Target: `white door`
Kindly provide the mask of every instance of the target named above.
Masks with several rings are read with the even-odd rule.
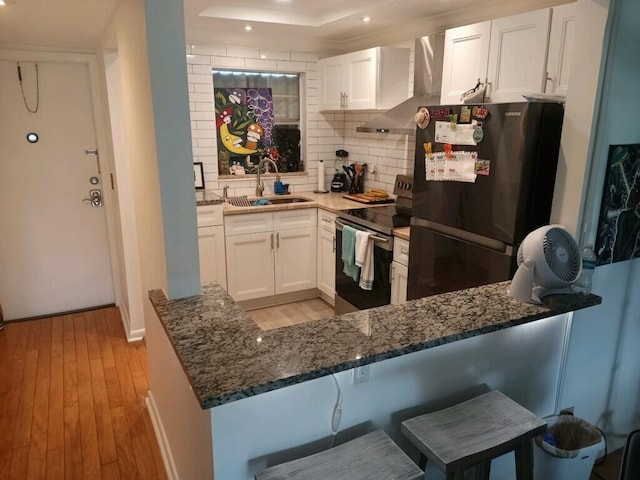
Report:
[[[353,53],[346,56],[347,82],[347,93],[346,102],[348,110],[369,109],[373,109],[377,108],[377,82],[378,48],[371,48],[366,50]]]
[[[447,30],[445,34],[445,46],[443,60],[443,68],[441,92],[441,104],[459,104],[463,102],[459,99],[463,93],[476,86],[478,81],[485,81],[487,74],[487,70],[491,29],[491,22],[489,21],[455,28]]]
[[[317,232],[315,227],[306,227],[301,229],[281,230],[275,233],[276,261],[275,266],[275,293],[280,294],[315,288],[317,284],[316,274],[317,260]]]
[[[488,74],[491,85],[489,91],[490,101],[496,103],[525,101],[522,95],[529,93],[544,93],[544,85],[546,78],[546,62],[551,12],[550,8],[535,11],[499,19],[492,21]]]
[[[201,283],[213,282],[217,282],[226,290],[227,286],[226,277],[224,227],[220,225],[218,226],[206,226],[198,228],[199,257],[200,263],[200,275]]]
[[[391,304],[396,305],[406,303],[407,299],[408,273],[408,267],[397,262],[393,262],[392,265],[391,290]]]
[[[576,6],[574,3],[552,8],[551,30],[549,42],[549,50],[547,64],[546,93],[550,94],[566,96],[569,82],[569,76],[574,47]]]
[[[227,275],[228,293],[237,301],[247,300],[274,295],[274,260],[275,234],[271,232],[262,232],[249,234],[225,237],[227,262]]]
[[[340,56],[319,60],[318,65],[320,80],[320,91],[319,110],[339,110],[343,107],[342,102],[342,96],[345,91],[345,65],[343,56]]]
[[[24,91],[24,100],[19,81],[16,62],[2,60],[0,66],[0,300],[7,319],[17,319],[68,311],[113,303],[114,297],[104,207],[93,207],[82,199],[88,198],[90,189],[104,189],[98,170],[96,156],[87,156],[84,151],[96,149],[97,143],[93,114],[89,72],[86,64],[40,62],[37,82],[34,62],[21,62]],[[31,132],[39,136],[37,143],[28,143],[26,136]],[[28,113],[25,101],[32,110],[38,105],[37,113]],[[99,181],[96,186],[89,182],[93,176]]]
[[[322,228],[318,228],[318,250],[317,273],[317,286],[320,291],[327,295],[333,303],[335,296],[335,232]]]

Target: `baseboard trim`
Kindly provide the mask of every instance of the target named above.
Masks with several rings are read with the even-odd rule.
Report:
[[[154,430],[156,438],[158,442],[166,473],[169,480],[179,480],[178,474],[175,465],[171,452],[170,446],[158,411],[156,405],[152,392],[148,390],[148,394],[145,399],[145,403],[147,407]]]
[[[130,343],[142,340],[145,335],[145,328],[134,330],[132,330],[131,327],[129,315],[127,310],[119,306],[123,325],[127,340]]]
[[[246,311],[296,302],[320,297],[320,292],[316,287],[311,289],[270,296],[247,300],[238,301],[237,304]]]
[[[335,307],[335,296],[330,296],[323,292],[320,292],[320,298],[328,304],[333,307]]]

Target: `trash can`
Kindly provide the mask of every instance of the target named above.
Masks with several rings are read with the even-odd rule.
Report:
[[[583,419],[570,415],[562,415],[547,418],[548,429],[546,434],[536,437],[534,452],[534,480],[589,480],[591,472],[599,451],[604,450],[604,438],[598,429]]]

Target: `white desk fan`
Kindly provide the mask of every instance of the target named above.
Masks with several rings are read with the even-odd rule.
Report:
[[[517,260],[518,268],[511,283],[508,295],[523,302],[539,304],[544,296],[551,294],[559,294],[572,293],[570,286],[578,279],[582,269],[580,249],[574,239],[561,225],[547,225],[534,230],[525,237],[517,252]]]

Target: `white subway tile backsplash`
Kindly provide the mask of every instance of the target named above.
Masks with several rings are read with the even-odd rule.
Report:
[[[211,57],[207,55],[195,55],[191,56],[191,55],[187,57],[187,64],[196,65],[211,65],[211,61],[210,59]]]
[[[244,68],[245,64],[244,58],[232,58],[228,57],[212,56],[211,59],[211,64],[215,67],[227,67]]]
[[[192,48],[193,53],[198,55],[219,56],[226,56],[226,48],[222,46],[223,47],[215,46],[202,46],[194,45]]]
[[[192,73],[199,74],[203,74],[211,76],[213,68],[210,63],[206,65],[193,65],[192,68]]]
[[[227,57],[246,58],[260,58],[260,53],[259,49],[248,48],[242,47],[227,47],[226,52]]]
[[[276,70],[277,66],[277,62],[273,60],[255,59],[245,59],[245,68],[260,70]]]
[[[281,61],[277,61],[277,70],[284,72],[304,72],[306,69],[306,62],[301,62]]]
[[[270,60],[283,60],[288,61],[292,60],[292,53],[285,51],[278,51],[260,50],[260,58],[264,58]]]
[[[214,112],[215,108],[213,103],[195,103],[195,111],[202,112]]]
[[[212,79],[211,75],[197,74],[188,74],[188,83],[197,84],[204,84],[211,85],[212,83]]]

